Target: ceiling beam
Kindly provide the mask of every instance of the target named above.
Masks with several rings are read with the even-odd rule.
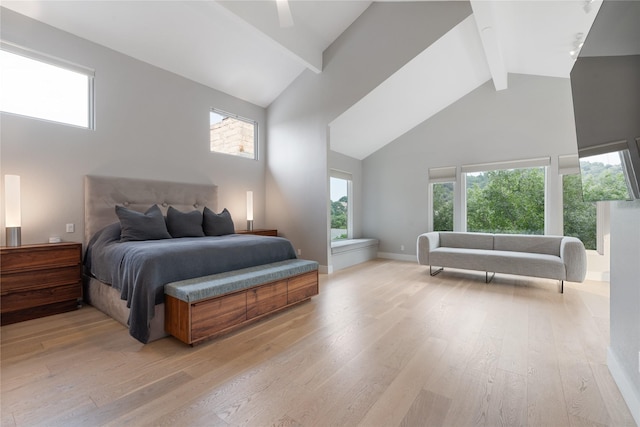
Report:
[[[254,2],[246,1],[210,0],[205,3],[223,8],[247,25],[259,35],[282,49],[305,67],[317,73],[321,73],[323,68],[322,50],[308,41],[309,37],[299,32],[305,29],[294,26],[293,22],[283,26],[278,17],[279,9],[277,9],[276,2],[258,1]]]
[[[484,50],[489,69],[493,80],[496,91],[507,89],[507,68],[502,53],[496,20],[494,14],[494,1],[480,0],[470,0],[476,24]]]

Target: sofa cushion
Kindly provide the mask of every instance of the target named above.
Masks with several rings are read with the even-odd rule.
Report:
[[[561,236],[522,235],[494,234],[494,249],[504,251],[526,252],[533,253],[560,256],[560,247],[562,240]]]
[[[447,232],[440,232],[440,247],[475,249],[481,249],[492,250],[494,247],[494,235],[487,233],[469,233]]]
[[[485,258],[486,264],[486,271],[493,272],[562,280],[566,280],[566,272],[564,263],[560,257],[546,254],[494,250],[487,254]]]
[[[444,247],[440,247],[430,252],[430,262],[433,266],[457,268],[475,270],[486,271],[487,263],[488,265],[487,256],[493,251],[489,250]]]
[[[445,248],[441,247],[431,251],[430,260],[434,266],[456,268],[510,274],[547,278],[562,280],[566,279],[565,265],[560,257],[554,255],[509,251],[485,250],[457,248]]]

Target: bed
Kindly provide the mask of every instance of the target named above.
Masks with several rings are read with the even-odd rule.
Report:
[[[85,301],[129,328],[129,334],[141,342],[147,343],[167,336],[164,326],[164,285],[168,283],[296,258],[295,252],[289,240],[278,237],[232,234],[216,236],[165,238],[120,242],[120,232],[124,233],[116,209],[142,213],[156,204],[164,216],[171,208],[183,213],[207,210],[218,212],[217,199],[217,187],[213,185],[191,184],[112,177],[85,176],[85,218],[84,297]]]

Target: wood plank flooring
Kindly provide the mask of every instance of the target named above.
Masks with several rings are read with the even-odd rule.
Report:
[[[321,275],[320,294],[307,303],[271,317],[228,336],[191,348],[170,337],[144,346],[129,336],[126,329],[90,306],[73,312],[1,327],[1,426],[123,426],[627,426],[636,425],[606,367],[606,350],[609,340],[609,286],[602,282],[565,283],[565,294],[559,294],[557,281],[498,275],[491,284],[484,284],[484,273],[449,269],[432,278],[427,268],[411,263],[379,259],[329,275]]]

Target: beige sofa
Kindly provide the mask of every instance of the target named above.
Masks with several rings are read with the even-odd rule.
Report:
[[[493,277],[489,278],[489,272],[511,274],[561,280],[560,292],[563,292],[564,281],[583,282],[586,275],[586,251],[581,241],[575,237],[530,235],[447,232],[429,232],[417,237],[417,252],[418,264],[429,265],[431,275],[439,274],[445,267],[485,271],[487,284]]]

